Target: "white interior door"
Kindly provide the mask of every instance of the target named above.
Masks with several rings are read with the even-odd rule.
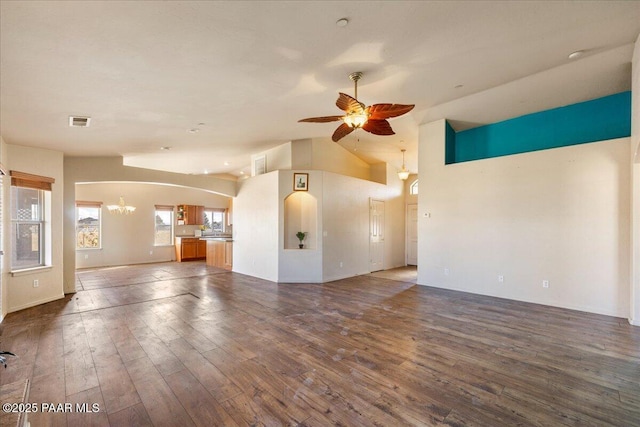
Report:
[[[385,229],[384,218],[385,202],[371,199],[370,202],[370,268],[371,272],[378,271],[383,269],[384,251],[384,227]]]
[[[407,207],[407,265],[417,265],[417,246],[418,238],[418,209],[417,204],[409,204]]]

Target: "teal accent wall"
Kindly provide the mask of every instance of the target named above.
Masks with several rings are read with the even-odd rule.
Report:
[[[627,91],[593,100],[531,114],[455,133],[447,123],[446,133],[445,163],[449,164],[521,153],[631,136],[631,92]]]
[[[445,164],[456,163],[456,135],[455,131],[448,122],[445,122],[446,127],[445,128]]]

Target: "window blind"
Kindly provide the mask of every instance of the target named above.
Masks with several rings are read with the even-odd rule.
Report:
[[[12,186],[28,188],[40,190],[52,191],[52,184],[55,183],[55,179],[48,177],[31,174],[12,170],[10,171],[11,181]]]

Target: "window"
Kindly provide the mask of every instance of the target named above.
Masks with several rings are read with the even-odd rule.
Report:
[[[410,194],[413,195],[418,195],[418,180],[416,179],[410,186]]]
[[[16,270],[34,268],[46,265],[50,260],[51,237],[45,221],[50,210],[50,194],[52,185],[55,181],[54,179],[10,170],[11,180],[11,236],[12,248],[11,269]]]
[[[205,208],[205,214],[204,223],[205,229],[210,230],[214,232],[218,232],[222,233],[225,229],[225,209],[217,208]]]
[[[155,205],[155,233],[154,244],[157,246],[166,246],[173,245],[173,225],[174,207],[165,205]]]
[[[84,202],[76,201],[76,249],[97,249],[101,248],[101,212],[102,202]]]

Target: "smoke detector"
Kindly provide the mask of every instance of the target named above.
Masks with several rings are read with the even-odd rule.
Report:
[[[88,127],[90,124],[91,118],[89,117],[73,116],[69,116],[69,126],[72,127]]]

